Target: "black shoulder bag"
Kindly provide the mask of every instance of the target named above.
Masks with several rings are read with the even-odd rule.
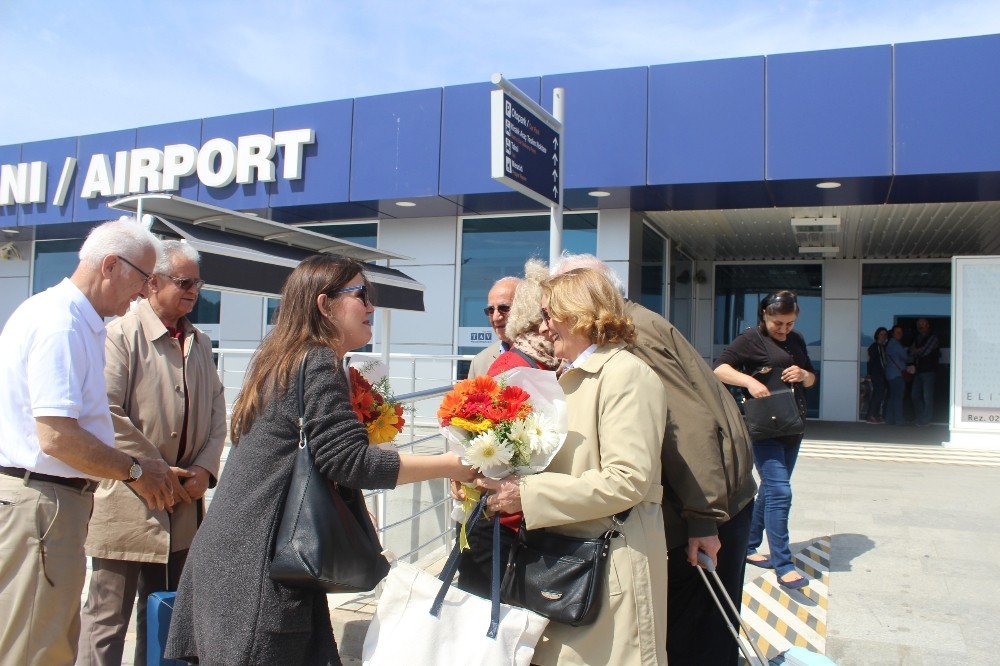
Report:
[[[389,565],[368,512],[361,492],[332,483],[316,469],[305,430],[304,388],[307,354],[299,369],[297,390],[299,441],[291,480],[278,530],[269,574],[272,580],[289,586],[320,590],[328,593],[370,591],[388,574]]]
[[[500,595],[503,602],[531,610],[553,621],[578,626],[590,624],[596,619],[600,603],[600,590],[602,582],[607,576],[607,561],[612,539],[623,535],[617,529],[610,529],[597,538],[586,539],[567,536],[543,529],[527,530],[522,522],[517,541],[512,545],[501,586]],[[619,526],[623,524],[632,510],[613,515],[614,522]]]
[[[803,434],[805,429],[805,423],[800,411],[792,388],[774,391],[769,396],[747,399],[744,404],[746,426],[753,441]],[[768,363],[774,368],[773,360],[766,342],[758,331],[758,336],[761,340],[768,358]]]

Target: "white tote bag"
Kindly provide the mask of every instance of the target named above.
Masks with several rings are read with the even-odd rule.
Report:
[[[493,600],[484,599],[451,586],[458,560],[458,544],[454,549],[439,579],[412,565],[394,560],[365,639],[362,657],[364,666],[398,666],[402,664],[418,664],[422,666],[455,666],[462,663],[480,666],[506,665],[529,666],[537,643],[549,620],[531,611],[499,603],[499,539],[495,536]],[[437,617],[432,614],[432,607],[443,590],[444,594]],[[497,622],[495,637],[488,636],[493,621]],[[495,522],[495,533],[500,525]]]

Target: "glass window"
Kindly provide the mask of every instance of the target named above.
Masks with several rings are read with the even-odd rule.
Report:
[[[71,276],[79,261],[78,253],[83,243],[83,239],[71,239],[67,240],[39,241],[35,243],[32,294],[38,293],[57,284],[64,278]]]
[[[460,337],[458,354],[475,354],[487,345],[461,344],[466,338],[461,329],[489,329],[489,322],[483,312],[489,289],[496,280],[507,275],[519,276],[522,272],[524,264],[529,258],[537,257],[547,261],[549,254],[549,215],[477,218],[464,219],[462,230],[462,249],[459,315]],[[575,253],[596,253],[597,229],[597,213],[569,214],[564,215],[563,249]]]
[[[694,262],[687,256],[677,250],[675,245],[671,245],[671,251],[670,270],[671,274],[670,289],[669,320],[687,339],[691,340],[694,293],[694,285],[698,280],[703,284],[706,280],[703,272],[694,273]]]
[[[640,303],[648,309],[659,314],[664,315],[665,260],[666,256],[666,243],[663,237],[648,226],[643,224],[642,248],[641,287]]]
[[[265,321],[268,331],[274,325],[277,314],[277,311],[280,304],[280,298],[272,298],[270,297],[266,299],[265,307],[266,311]]]
[[[713,359],[718,357],[724,348],[737,336],[749,327],[757,325],[757,312],[760,302],[768,293],[785,289],[796,291],[800,312],[794,328],[803,335],[813,367],[819,372],[822,359],[821,323],[822,319],[822,266],[817,264],[760,264],[738,265],[717,265],[715,273],[715,322]],[[818,418],[820,387],[815,385],[806,392],[808,404],[808,417]]]
[[[220,324],[221,320],[220,316],[221,304],[221,292],[217,290],[203,289],[200,292],[199,297],[193,310],[188,316],[188,320],[195,324]]]
[[[908,346],[916,335],[916,320],[927,317],[933,331],[939,337],[941,350],[940,363],[935,379],[933,421],[946,422],[948,418],[948,406],[950,379],[951,285],[951,265],[947,262],[884,262],[862,264],[862,285],[860,349],[860,378],[868,377],[868,347],[872,344],[874,331],[881,326],[890,329],[897,323],[904,327],[903,345]],[[904,392],[904,420],[913,420],[910,390]],[[860,415],[866,418],[870,403],[863,398],[860,402]],[[862,398],[868,389],[862,381]]]
[[[354,223],[315,225],[303,226],[308,230],[374,248],[377,246],[378,222],[365,222],[363,223]]]

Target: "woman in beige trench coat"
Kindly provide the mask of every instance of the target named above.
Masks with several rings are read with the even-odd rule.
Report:
[[[613,540],[596,622],[578,627],[551,621],[535,651],[534,664],[611,664],[653,666],[666,663],[667,552],[663,524],[660,452],[666,420],[666,396],[662,384],[648,366],[625,350],[635,333],[624,313],[623,299],[602,274],[589,269],[576,269],[550,279],[543,287],[541,331],[552,339],[556,355],[570,363],[559,379],[567,398],[569,429],[567,440],[545,472],[524,477],[508,477],[500,481],[480,480],[480,485],[494,492],[486,503],[490,509],[510,513],[522,511],[527,529],[548,528],[571,536],[593,538],[614,527],[613,515],[632,509],[622,527],[617,528],[624,536]]]

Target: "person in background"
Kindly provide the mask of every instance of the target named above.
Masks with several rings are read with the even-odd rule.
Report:
[[[905,331],[901,325],[897,324],[892,327],[891,338],[887,342],[885,348],[887,363],[885,367],[888,390],[888,398],[884,422],[891,425],[904,425],[903,405],[905,390],[905,381],[903,374],[909,362],[908,354],[901,342]]]
[[[805,389],[814,385],[817,379],[802,335],[792,330],[800,312],[796,296],[792,291],[782,290],[768,295],[761,303],[758,315],[759,325],[740,334],[720,356],[715,373],[726,384],[743,387],[754,400],[791,387],[801,415],[805,419],[806,409]],[[808,579],[795,570],[789,546],[788,520],[792,499],[790,480],[797,458],[803,435],[799,434],[753,441],[754,460],[761,482],[754,508],[746,557],[749,564],[775,569],[778,584],[789,589],[798,589],[808,585]],[[770,557],[757,553],[766,530]]]
[[[738,648],[695,567],[699,550],[715,560],[716,569],[736,609],[741,606],[746,553],[756,485],[752,475],[753,461],[750,440],[741,413],[728,391],[691,343],[666,319],[635,302],[625,300],[625,315],[635,324],[636,340],[629,350],[656,372],[666,392],[667,423],[662,445],[661,482],[664,487],[663,509],[668,550],[667,649],[669,662],[675,666],[734,666],[739,660]],[[623,296],[625,288],[615,270],[593,256],[565,254],[554,270],[555,275],[577,268],[599,269]]]
[[[872,344],[868,348],[868,373],[872,386],[872,392],[868,402],[867,423],[878,424],[885,423],[884,411],[888,386],[886,372],[886,367],[888,363],[888,358],[886,354],[886,345],[889,339],[888,330],[884,327],[878,327],[875,332]]]
[[[555,357],[551,340],[539,332],[542,321],[541,310],[542,284],[548,277],[548,267],[540,260],[530,260],[525,264],[524,277],[517,285],[506,324],[506,333],[511,340],[511,348],[499,355],[486,373],[491,377],[517,367],[530,367],[546,370],[556,370],[560,361]],[[482,520],[466,529],[470,548],[461,552],[456,587],[485,598],[490,597],[490,587],[493,531],[490,521]],[[501,560],[505,561],[522,518],[520,514],[500,516],[505,529],[501,534]],[[460,484],[452,480],[451,496],[460,501],[466,498]]]
[[[331,481],[352,489],[385,488],[437,478],[472,481],[477,475],[454,454],[410,455],[369,445],[368,432],[351,407],[348,378],[342,362],[347,353],[370,342],[373,307],[368,299],[369,287],[359,261],[318,254],[302,261],[286,279],[275,325],[252,357],[242,389],[234,405],[230,432],[233,446],[209,511],[191,546],[178,589],[164,656],[211,666],[295,664],[328,665],[341,664],[331,625],[326,593],[271,581],[268,571],[285,498],[289,488],[299,441],[297,388],[300,363],[308,356],[305,377],[305,430],[317,470]]]
[[[135,666],[146,665],[146,598],[155,591],[175,590],[203,509],[202,498],[217,477],[226,434],[226,408],[223,387],[213,361],[211,340],[185,318],[196,304],[201,286],[198,252],[185,242],[167,240],[149,283],[147,300],[139,301],[129,313],[108,325],[105,378],[118,449],[130,454],[162,459],[170,468],[175,504],[166,510],[149,510],[121,481],[105,480],[96,492],[86,549],[93,562],[87,602],[83,610],[78,664],[121,664],[127,631],[137,593]]]
[[[915,367],[915,373],[912,381],[911,396],[915,412],[915,425],[920,426],[929,426],[933,416],[935,380],[940,358],[940,342],[938,337],[932,330],[929,320],[925,318],[921,318],[916,321],[917,335],[909,349],[909,355]]]
[[[115,435],[104,382],[105,317],[124,315],[133,299],[144,294],[160,250],[160,242],[131,218],[100,224],[90,232],[79,252],[79,263],[70,277],[21,303],[0,332],[0,494],[0,660],[5,664],[69,665],[75,662],[80,629],[80,601],[86,573],[84,547],[97,479],[123,480],[152,509],[163,509],[173,502],[168,466],[160,457],[132,456],[115,448]]]
[[[470,364],[469,377],[486,374],[494,360],[502,353],[510,349],[511,341],[506,332],[508,317],[519,280],[519,278],[510,276],[501,278],[495,282],[488,293],[487,304],[484,311],[497,338],[492,344],[481,351],[474,357]]]
[[[550,621],[535,651],[533,661],[540,666],[555,664],[608,664],[638,666],[666,664],[666,615],[663,601],[667,593],[667,557],[662,506],[663,490],[659,483],[662,439],[666,421],[667,396],[662,384],[650,368],[625,348],[635,339],[632,326],[624,312],[624,301],[613,285],[598,270],[576,269],[552,278],[543,285],[541,332],[552,340],[555,355],[569,364],[558,379],[567,396],[568,436],[548,468],[542,473],[499,480],[481,479],[476,483],[490,492],[486,508],[505,513],[523,512],[526,529],[545,528],[575,537],[594,538],[613,528],[624,535],[613,540],[600,589],[600,606],[594,623],[577,627]],[[620,525],[612,517],[629,511]]]

